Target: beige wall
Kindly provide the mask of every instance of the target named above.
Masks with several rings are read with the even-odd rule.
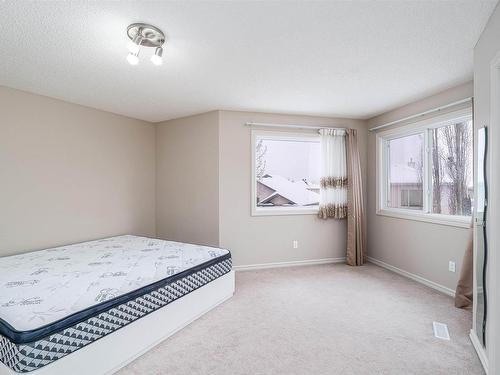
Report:
[[[367,212],[368,220],[368,255],[376,259],[454,290],[457,282],[468,237],[468,229],[454,227],[410,220],[380,216],[376,215],[376,132],[370,132],[368,146],[368,208]],[[369,120],[369,128],[373,127],[454,102],[473,95],[472,81],[465,84],[381,115]],[[448,264],[450,260],[456,261],[457,271],[453,273],[448,271]]]
[[[0,126],[0,165],[2,176],[0,231],[0,254],[4,255],[62,244],[125,233],[149,235],[175,240],[227,247],[232,251],[236,265],[245,265],[343,257],[345,253],[345,221],[322,221],[311,215],[275,216],[251,216],[251,129],[244,126],[245,122],[297,123],[314,126],[321,125],[346,126],[358,129],[363,173],[367,194],[368,232],[368,252],[370,256],[453,289],[459,274],[447,271],[448,260],[456,260],[459,272],[467,231],[463,229],[375,215],[375,135],[367,131],[368,127],[400,118],[472,95],[472,87],[470,83],[377,117],[367,122],[357,120],[230,111],[217,111],[164,122],[156,125],[6,88],[0,88],[2,119]],[[299,249],[292,249],[292,240],[299,240]]]
[[[219,113],[215,111],[209,113],[172,120],[157,124],[157,235],[161,238],[179,241],[217,246],[219,242],[219,174],[218,170],[219,140]]]
[[[245,265],[344,257],[346,248],[346,221],[330,220],[320,220],[315,215],[251,216],[251,129],[243,125],[247,122],[289,123],[315,126],[320,125],[346,126],[358,129],[359,144],[364,177],[365,176],[367,129],[364,121],[318,117],[281,115],[245,112],[220,111],[220,207],[220,245],[231,250],[235,265]],[[292,240],[299,240],[299,249],[292,249]]]
[[[53,246],[127,233],[147,235],[155,235],[154,171],[155,159],[154,126],[140,121],[60,101],[7,88],[0,86],[0,172],[1,178],[0,191],[0,256]]]
[[[499,119],[491,119],[492,102],[491,90],[493,89],[491,72],[494,59],[500,57],[500,7],[498,4],[474,49],[474,84],[475,106],[475,129],[487,125],[489,129],[489,191],[490,197],[488,206],[488,242],[489,246],[488,287],[488,308],[487,343],[486,348],[489,365],[489,374],[500,374],[500,320],[500,287],[500,257],[498,252],[499,242],[498,228],[500,227],[500,200],[498,199],[500,182],[500,176],[498,172],[500,142]],[[500,100],[493,104],[498,115],[500,108]],[[497,101],[500,97],[500,89],[497,93]],[[500,79],[497,79],[496,83],[500,85]],[[500,75],[499,69],[496,73]]]

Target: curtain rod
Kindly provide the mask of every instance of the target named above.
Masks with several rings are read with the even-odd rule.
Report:
[[[441,111],[445,109],[465,103],[472,100],[473,97],[469,97],[438,107],[410,116],[383,124],[369,129],[369,131],[373,131],[376,130],[396,124],[402,122],[420,117],[422,117],[428,114]]]
[[[312,130],[329,129],[342,130],[346,130],[346,128],[332,127],[326,126],[320,127],[316,126],[312,126],[293,124],[282,124],[264,123],[252,122],[248,122],[244,124],[246,125],[244,126],[251,126],[249,127],[256,126],[265,127],[286,128],[305,129]]]

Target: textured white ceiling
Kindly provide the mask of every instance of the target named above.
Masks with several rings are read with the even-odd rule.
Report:
[[[32,2],[15,0],[0,2],[0,84],[84,105],[154,122],[215,109],[232,109],[367,118],[398,106],[472,79],[473,48],[497,0],[439,1],[261,2],[152,2],[110,1]],[[165,63],[160,67],[153,66],[144,54],[138,67],[126,63],[126,26],[134,22],[149,22],[163,29],[169,39],[164,55]]]

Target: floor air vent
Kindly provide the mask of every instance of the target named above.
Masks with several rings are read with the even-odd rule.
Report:
[[[434,337],[445,340],[450,340],[450,338],[448,328],[446,324],[437,322],[433,322]]]

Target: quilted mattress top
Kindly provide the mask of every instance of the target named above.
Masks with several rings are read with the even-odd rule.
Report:
[[[210,247],[128,235],[115,237],[0,258],[0,324],[16,331],[31,331],[48,325],[66,317],[128,293],[218,258],[230,255],[228,250]]]

